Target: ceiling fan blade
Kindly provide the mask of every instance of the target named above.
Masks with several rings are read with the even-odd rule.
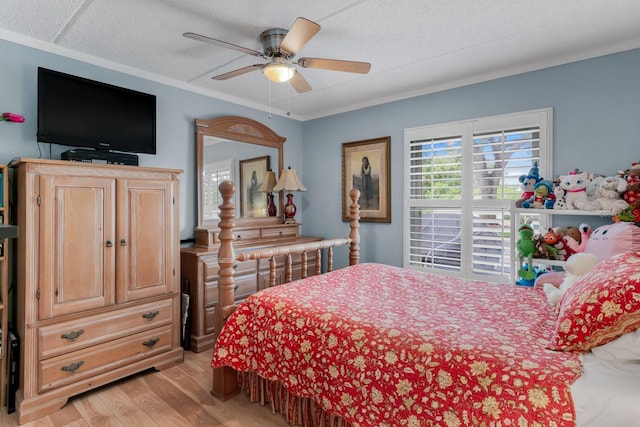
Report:
[[[280,45],[280,49],[290,54],[294,55],[313,37],[320,31],[320,25],[305,18],[298,17],[285,36]]]
[[[296,62],[300,67],[307,68],[323,69],[328,70],[347,72],[363,74],[367,74],[370,70],[371,64],[366,62],[362,62],[330,59],[314,58],[301,58]]]
[[[214,44],[223,47],[238,51],[247,54],[259,57],[263,57],[263,53],[258,51],[240,46],[198,34],[190,32],[187,32],[183,34],[184,37],[203,42]]]
[[[311,91],[312,89],[308,82],[304,78],[297,70],[289,81],[290,85],[299,93],[303,93]]]
[[[263,68],[263,64],[255,64],[250,66],[245,67],[232,71],[212,77],[212,79],[217,80],[225,80],[245,74],[255,70]]]

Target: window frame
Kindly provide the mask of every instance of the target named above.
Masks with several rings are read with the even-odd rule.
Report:
[[[511,275],[481,275],[473,273],[472,224],[474,208],[485,208],[511,210],[514,200],[504,199],[473,199],[473,192],[473,152],[473,136],[481,133],[506,131],[520,128],[539,127],[539,160],[538,165],[540,176],[552,181],[553,109],[550,107],[541,109],[510,113],[404,129],[404,168],[405,172],[403,187],[404,192],[403,217],[403,266],[406,268],[435,273],[494,282],[508,282]],[[458,200],[411,199],[411,157],[411,142],[460,135],[462,140],[462,168],[461,185],[462,197]],[[460,271],[451,271],[434,268],[420,267],[410,264],[411,224],[411,211],[413,207],[424,208],[438,208],[449,207],[461,210],[461,218],[463,226],[461,233]],[[516,256],[510,237],[504,237],[505,243],[510,249],[510,257]]]

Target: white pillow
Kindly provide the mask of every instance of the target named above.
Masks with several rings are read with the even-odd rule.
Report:
[[[640,329],[635,330],[635,331],[625,334],[610,342],[600,346],[592,348],[591,351],[596,358],[608,361],[620,360],[631,361],[640,361]]]

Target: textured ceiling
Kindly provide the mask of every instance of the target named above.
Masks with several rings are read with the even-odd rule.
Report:
[[[640,47],[640,1],[636,0],[363,0],[355,1],[333,0],[314,1],[256,0],[2,0],[0,11],[0,38],[60,54],[263,110],[284,115],[289,110],[293,119],[306,120],[463,85],[625,50]],[[289,28],[299,15],[317,22],[323,29],[300,50],[297,56],[328,58],[369,62],[373,65],[367,75],[312,69],[300,70],[314,90],[300,95],[286,84],[270,83],[258,70],[223,82],[212,80],[211,76],[265,61],[233,50],[184,38],[182,34],[190,31],[256,50],[262,50],[258,37],[262,31],[271,28]]]

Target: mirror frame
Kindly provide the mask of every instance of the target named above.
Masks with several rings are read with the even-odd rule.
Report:
[[[284,163],[283,156],[283,145],[287,138],[279,135],[268,127],[254,120],[238,116],[225,116],[212,119],[195,119],[196,141],[197,189],[198,228],[207,229],[217,228],[218,220],[204,220],[203,204],[202,197],[204,165],[204,136],[210,136],[232,141],[247,143],[274,148],[278,151],[278,157],[277,174],[279,175],[283,168]],[[273,217],[250,218],[251,222],[262,221],[273,222],[275,217],[281,224],[281,215]],[[283,196],[279,192],[278,199],[279,214],[283,213]],[[236,217],[234,222],[239,223],[244,219]]]

